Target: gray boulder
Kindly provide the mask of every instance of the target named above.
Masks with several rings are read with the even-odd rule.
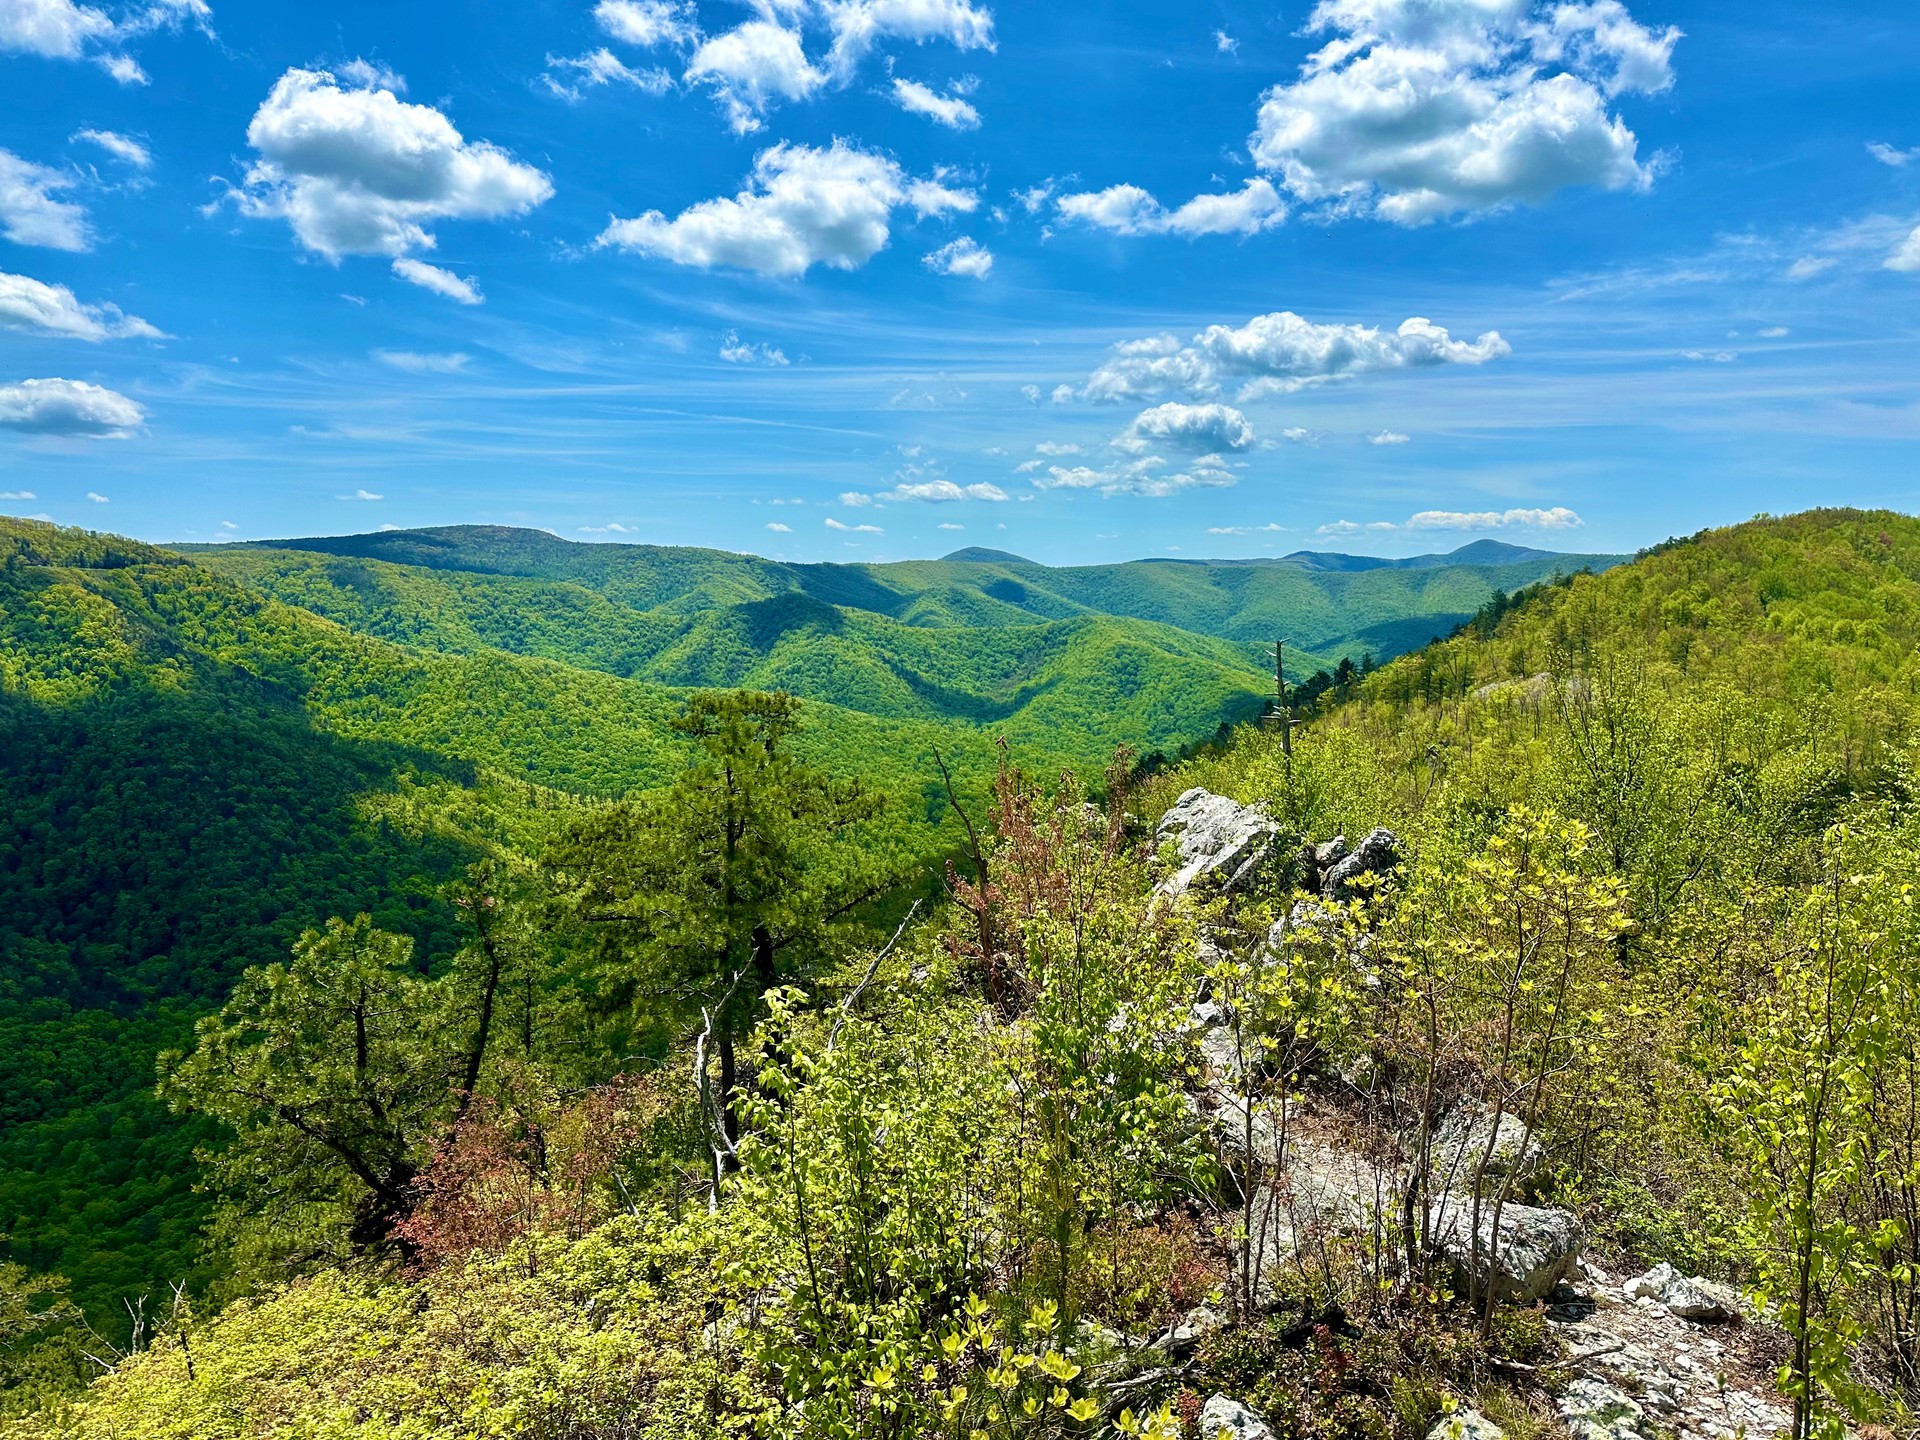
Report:
[[[1372,831],[1348,854],[1323,871],[1321,878],[1321,892],[1326,898],[1340,900],[1351,898],[1357,889],[1355,882],[1361,874],[1372,873],[1384,878],[1399,864],[1399,843],[1394,833],[1382,827]]]
[[[1245,805],[1197,787],[1184,793],[1156,826],[1155,843],[1177,842],[1177,869],[1156,887],[1158,893],[1172,899],[1196,888],[1223,894],[1248,889],[1262,870],[1275,862],[1280,828],[1259,805]]]
[[[1454,1109],[1433,1132],[1431,1139],[1432,1174],[1436,1185],[1449,1190],[1471,1187],[1477,1168],[1485,1161],[1484,1177],[1499,1178],[1511,1177],[1523,1185],[1537,1172],[1545,1158],[1544,1147],[1519,1117],[1503,1110],[1496,1123],[1493,1108],[1478,1100],[1468,1100]]]
[[[1215,1394],[1206,1401],[1200,1413],[1197,1428],[1201,1440],[1274,1440],[1273,1433],[1257,1413],[1240,1403],[1220,1394]]]
[[[1556,1400],[1556,1408],[1572,1440],[1644,1440],[1645,1410],[1627,1394],[1601,1381],[1588,1377],[1582,1377],[1572,1381]]]
[[[1685,1276],[1663,1261],[1647,1273],[1627,1282],[1623,1290],[1629,1300],[1646,1299],[1662,1305],[1676,1318],[1702,1323],[1731,1323],[1743,1318],[1739,1298],[1730,1288],[1702,1278]]]
[[[1505,1440],[1505,1432],[1475,1409],[1467,1408],[1445,1415],[1430,1428],[1425,1440]]]
[[[1476,1226],[1472,1196],[1448,1195],[1433,1218],[1432,1234],[1441,1254],[1454,1268],[1457,1284],[1463,1291],[1490,1285],[1496,1298],[1504,1303],[1531,1304],[1546,1297],[1560,1282],[1576,1275],[1584,1235],[1579,1220],[1569,1211],[1531,1206],[1510,1201],[1500,1206],[1497,1227],[1492,1197],[1482,1197]]]

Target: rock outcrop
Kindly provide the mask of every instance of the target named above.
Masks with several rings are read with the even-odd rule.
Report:
[[[1322,894],[1329,899],[1342,900],[1351,898],[1360,876],[1370,873],[1385,879],[1399,864],[1399,843],[1394,833],[1382,827],[1370,832],[1354,850],[1325,871],[1321,879]]]
[[[1276,868],[1280,828],[1259,805],[1245,805],[1197,787],[1182,794],[1156,827],[1155,844],[1178,843],[1177,870],[1158,884],[1156,892],[1171,899],[1196,889],[1216,894],[1233,893],[1250,889],[1263,872]]]
[[[1445,1415],[1430,1428],[1425,1440],[1505,1440],[1505,1432],[1475,1409],[1467,1408]]]
[[[1572,1440],[1648,1440],[1645,1411],[1632,1397],[1603,1381],[1583,1376],[1572,1381],[1556,1399],[1556,1408]]]

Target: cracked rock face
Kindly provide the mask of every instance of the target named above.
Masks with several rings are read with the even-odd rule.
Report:
[[[1274,865],[1281,828],[1257,805],[1244,805],[1199,787],[1185,792],[1156,826],[1155,843],[1178,842],[1177,870],[1156,887],[1158,893],[1172,899],[1195,889],[1229,894],[1250,889],[1263,870]]]

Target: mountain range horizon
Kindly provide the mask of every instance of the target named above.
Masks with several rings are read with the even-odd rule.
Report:
[[[151,542],[160,548],[195,554],[231,550],[310,549],[342,554],[376,550],[400,537],[432,537],[438,539],[540,537],[570,548],[619,551],[682,551],[741,556],[782,564],[853,567],[916,563],[921,560],[955,563],[1026,565],[1044,569],[1087,569],[1105,565],[1150,564],[1257,567],[1291,565],[1312,569],[1354,572],[1375,569],[1425,569],[1451,564],[1498,565],[1556,558],[1578,560],[1622,558],[1618,552],[1564,551],[1518,545],[1488,537],[1467,541],[1453,549],[1399,557],[1365,555],[1333,550],[1300,549],[1280,556],[1222,556],[1147,555],[1112,561],[1060,565],[989,546],[963,546],[941,555],[887,560],[782,561],[753,550],[615,539],[578,541],[541,527],[461,523],[408,527],[387,526],[375,531],[350,531],[343,534],[184,542]]]

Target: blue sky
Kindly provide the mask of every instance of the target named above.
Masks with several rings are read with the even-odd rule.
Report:
[[[1555,549],[1618,550],[1754,514],[1835,502],[1920,509],[1920,13],[1907,0],[1828,6],[1662,0],[1324,0],[1319,5],[991,4],[984,0],[548,0],[493,6],[0,0],[0,510],[160,540],[268,537],[468,522],[537,525],[569,538],[700,544],[806,559],[888,559],[985,544],[1056,562],[1336,549],[1392,554],[1448,549],[1482,534]]]

